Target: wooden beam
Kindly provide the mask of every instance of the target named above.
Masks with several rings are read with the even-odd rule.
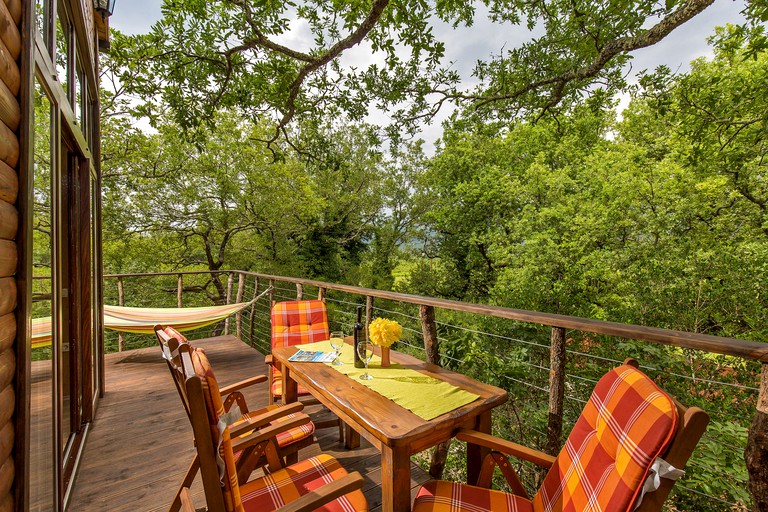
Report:
[[[0,160],[0,200],[11,204],[15,203],[17,198],[19,185],[18,179],[18,175],[15,170]]]
[[[17,331],[17,325],[15,313],[8,313],[0,317],[0,352],[7,350],[12,346],[15,340]]]
[[[11,240],[15,238],[18,228],[18,211],[14,206],[4,201],[0,201],[0,239]]]
[[[16,271],[18,259],[18,249],[15,241],[9,240],[0,240],[0,277],[6,277],[14,275]]]
[[[0,77],[15,97],[19,94],[20,86],[20,72],[16,63],[16,59],[2,41],[0,41]]]
[[[0,278],[0,315],[5,315],[12,312],[15,308],[17,303],[17,289],[15,279],[11,277],[4,278]]]
[[[16,363],[15,352],[12,350],[7,350],[0,353],[0,390],[10,385],[15,375]],[[2,454],[2,443],[0,443],[0,460],[3,460],[7,454]]]
[[[2,427],[12,419],[15,408],[15,393],[12,386],[6,386],[0,393],[0,427]],[[0,492],[0,496],[5,493]]]
[[[0,160],[7,164],[13,168],[18,164],[19,156],[19,140],[15,133],[8,128],[4,123],[0,122]]]
[[[18,59],[21,52],[21,39],[18,27],[5,2],[0,2],[0,38],[7,48],[14,60],[14,61]]]
[[[21,113],[18,101],[11,91],[8,88],[3,81],[0,81],[0,120],[8,126],[8,128],[15,132],[18,129],[21,118]]]
[[[3,0],[16,26],[20,26],[22,14],[22,9],[21,0]]]

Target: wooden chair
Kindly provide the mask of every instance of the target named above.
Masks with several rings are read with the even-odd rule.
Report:
[[[274,405],[250,411],[241,390],[253,385],[267,382],[266,375],[258,375],[219,389],[219,394],[225,397],[223,401],[223,410],[239,422],[249,422],[256,429],[274,422],[292,420],[303,406],[299,404],[292,404],[286,407]],[[190,343],[181,333],[172,328],[156,325],[154,329],[159,344],[187,415],[191,419],[191,412],[183,391],[184,382],[182,375],[175,371],[174,365],[179,366],[179,345]],[[315,443],[314,435],[315,427],[311,420],[277,435],[279,457],[295,462],[298,458],[298,450]],[[240,481],[245,482],[254,469],[265,464],[267,460],[262,456],[257,456],[252,448],[234,451]],[[193,480],[198,468],[194,461],[188,476],[189,481]],[[195,348],[190,345],[190,351],[201,350]]]
[[[325,302],[321,300],[300,300],[279,302],[274,304],[271,311],[271,348],[280,347],[329,340],[329,324]],[[271,355],[266,355],[265,362],[268,366],[269,390],[270,388],[269,405],[282,400],[282,377],[279,362],[275,361]],[[336,417],[323,421],[316,421],[317,429],[335,427],[339,428],[339,442],[344,441],[344,428],[342,422]],[[302,402],[307,405],[319,403],[307,390],[299,386],[297,394]],[[348,444],[347,447],[354,447],[354,444]]]
[[[421,487],[414,502],[413,512],[448,510],[455,512],[505,511],[596,510],[619,512],[636,510],[642,512],[659,511],[677,478],[661,478],[658,489],[642,494],[646,479],[653,480],[653,469],[659,458],[682,470],[707,426],[710,417],[697,407],[686,408],[664,392],[649,378],[637,369],[637,361],[628,360],[601,378],[560,453],[555,457],[490,435],[468,430],[460,430],[456,438],[490,450],[484,461],[476,486],[442,481],[429,481]],[[530,498],[506,456],[511,455],[532,462],[549,470],[536,494]],[[513,494],[489,489],[494,470],[497,465],[505,477]]]
[[[307,421],[307,415],[298,414],[293,419],[274,423],[255,431],[239,443],[241,450],[245,445],[254,447],[256,453],[264,455],[268,459],[269,475],[239,484],[233,450],[236,443],[232,439],[253,428],[251,424],[229,425],[216,378],[205,354],[182,343],[178,348],[178,356],[171,361],[172,369],[180,375],[175,379],[182,383],[181,391],[188,406],[197,450],[203,489],[209,512],[240,512],[244,510],[273,511],[301,511],[320,510],[330,512],[355,510],[367,511],[367,503],[361,491],[364,481],[359,473],[348,474],[333,457],[323,454],[286,467],[278,454],[276,435]],[[194,510],[188,484],[178,491],[170,510]]]
[[[271,311],[271,348],[282,347],[315,342],[329,339],[329,325],[325,303],[320,300],[281,301],[274,304]],[[270,393],[270,404],[282,399],[282,384],[280,364],[269,355],[264,359],[269,368],[268,372]],[[300,386],[297,392],[299,396],[310,396],[309,392]]]

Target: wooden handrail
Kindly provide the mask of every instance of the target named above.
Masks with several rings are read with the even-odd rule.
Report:
[[[523,322],[575,330],[622,338],[668,345],[739,357],[768,363],[768,343],[689,332],[614,322],[603,321],[579,317],[494,306],[387,291],[285,276],[280,276],[244,271],[218,270],[220,271],[201,271],[119,274],[108,274],[104,278],[129,277],[209,273],[216,274],[235,272],[272,281],[279,281],[389,300],[488,316]]]

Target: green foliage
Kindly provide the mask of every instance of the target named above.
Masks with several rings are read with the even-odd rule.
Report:
[[[341,117],[360,123],[374,109],[385,111],[394,122],[387,127],[387,135],[396,142],[417,131],[422,120],[430,121],[446,104],[457,104],[473,122],[509,123],[524,117],[538,119],[570,112],[588,96],[596,109],[607,106],[612,96],[627,85],[622,70],[636,50],[656,43],[681,24],[707,9],[711,2],[703,0],[681,1],[624,0],[615,2],[556,0],[533,2],[486,0],[479,2],[391,0],[364,2],[305,0],[296,2],[165,0],[161,17],[148,34],[114,40],[114,59],[126,66],[119,79],[128,89],[143,97],[142,112],[157,116],[169,106],[176,124],[192,131],[213,123],[219,109],[237,109],[258,124],[277,125],[266,140],[273,142],[296,134],[287,129],[293,121],[314,123]],[[472,71],[472,85],[445,57],[450,29],[489,25],[508,33],[512,44],[478,60]],[[766,15],[759,2],[750,2],[744,12],[748,20],[741,28],[748,33],[754,53],[763,48],[765,40],[760,22]]]

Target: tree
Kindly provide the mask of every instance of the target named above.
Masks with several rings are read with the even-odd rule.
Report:
[[[372,0],[368,2],[331,2],[312,0],[297,2],[251,2],[244,0],[177,0],[163,2],[163,17],[149,34],[135,38],[115,38],[113,51],[127,64],[122,82],[148,100],[158,99],[173,109],[176,122],[184,128],[197,127],[221,108],[237,108],[257,120],[269,119],[276,127],[264,138],[270,143],[291,134],[289,126],[294,119],[316,120],[324,116],[347,116],[352,122],[364,119],[373,107],[388,112],[395,122],[389,135],[395,137],[404,129],[413,131],[421,120],[430,120],[445,103],[457,103],[484,119],[509,120],[523,115],[541,118],[579,101],[586,94],[606,98],[625,85],[621,70],[635,50],[655,44],[679,26],[706,9],[713,0],[625,0],[605,3],[592,0],[548,0],[540,2],[514,2],[505,0],[424,2],[409,0]],[[510,32],[541,33],[536,39],[478,62],[473,73],[480,80],[476,86],[467,86],[450,64],[443,62],[445,43],[437,36],[436,22],[455,27],[474,25],[486,7],[490,22],[509,27]],[[370,50],[364,65],[347,65],[343,56],[359,45]],[[765,13],[751,1],[745,13],[755,19]],[[289,44],[299,34],[300,43]]]

